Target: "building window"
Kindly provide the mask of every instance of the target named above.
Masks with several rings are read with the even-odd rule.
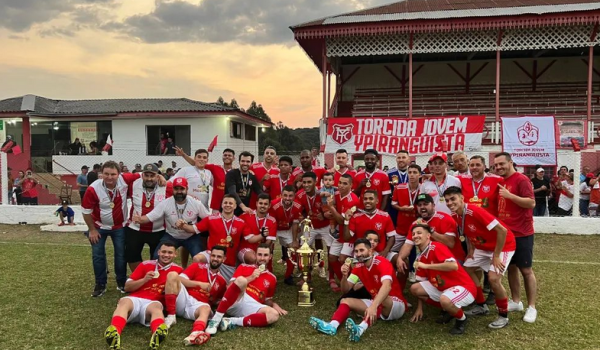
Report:
[[[147,155],[175,155],[175,146],[181,147],[187,154],[191,154],[191,130],[189,125],[167,125],[165,126],[153,125],[146,126],[147,134]]]
[[[231,138],[242,139],[242,126],[243,124],[238,122],[232,121],[230,123],[231,132],[230,134]]]
[[[244,139],[250,141],[256,141],[256,127],[252,125],[246,124],[244,126],[244,135],[245,135]]]

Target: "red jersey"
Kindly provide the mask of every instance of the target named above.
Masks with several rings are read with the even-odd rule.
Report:
[[[497,239],[497,234],[494,227],[502,223],[495,217],[490,214],[485,210],[477,206],[473,206],[465,204],[464,213],[464,218],[455,214],[452,215],[454,219],[462,229],[463,233],[475,248],[487,251],[495,251]],[[502,225],[507,229],[507,234],[504,246],[502,250],[504,252],[513,251],[517,248],[513,232],[506,225]]]
[[[452,216],[443,212],[437,211],[426,223],[438,233],[444,235],[454,237],[454,246],[451,250],[455,257],[460,261],[464,261],[466,255],[461,243],[460,238],[458,234],[458,227],[455,221]],[[413,224],[409,229],[406,241],[409,245],[414,245],[414,242],[412,240],[412,228]]]
[[[504,226],[511,229],[516,237],[524,237],[534,234],[533,221],[533,209],[522,208],[513,202],[502,197],[499,197],[498,208],[498,218],[507,225]],[[529,198],[534,199],[533,187],[530,179],[526,175],[516,172],[509,177],[504,179],[504,185],[508,191],[520,197]]]
[[[370,267],[368,267],[363,263],[356,263],[350,274],[357,277],[367,290],[374,300],[382,286],[382,282],[385,280],[391,281],[391,290],[389,294],[390,297],[395,297],[404,302],[406,302],[398,281],[396,277],[396,273],[392,265],[388,260],[379,255],[372,257]],[[349,277],[348,280],[356,278]]]
[[[38,197],[38,193],[36,188],[37,184],[36,183],[33,179],[25,178],[21,183],[21,187],[22,191],[21,196],[27,198],[34,198]]]
[[[337,187],[340,179],[342,175],[347,174],[351,176],[352,176],[353,179],[355,178],[357,174],[356,170],[345,168],[346,169],[342,172],[338,171],[340,170],[335,170],[334,174],[333,172],[334,178],[334,184],[333,186]],[[354,183],[355,180],[353,180]]]
[[[245,223],[244,237],[243,238],[239,249],[249,248],[255,251],[260,243],[264,243],[268,241],[274,242],[276,240],[277,228],[277,222],[274,217],[268,215],[264,218],[259,218],[255,213],[251,214],[245,213],[239,216]],[[260,234],[262,228],[268,229],[268,236],[257,243],[249,243],[248,240]]]
[[[392,204],[396,204],[401,207],[406,206],[411,206],[415,209],[411,211],[398,211],[396,223],[396,232],[402,236],[407,236],[409,229],[414,221],[417,219],[417,214],[415,206],[415,201],[420,191],[418,185],[416,190],[411,191],[408,184],[404,183],[396,186],[393,193]]]
[[[290,173],[287,179],[283,180],[280,173],[276,175],[270,175],[269,179],[263,183],[263,188],[265,192],[269,194],[272,200],[280,198],[284,187],[290,185],[294,186],[294,179]]]
[[[274,296],[276,288],[277,280],[275,275],[267,270],[260,273],[259,277],[247,284],[246,293],[258,302],[264,304],[266,300],[270,300]],[[258,267],[255,265],[241,264],[236,270],[232,278],[232,280],[238,277],[246,277],[251,276]]]
[[[140,178],[141,173],[131,174],[133,173],[122,173],[119,177],[114,192],[106,189],[103,180],[93,182],[87,189],[82,202],[82,213],[91,215],[94,222],[94,227],[107,230],[114,230],[122,228],[125,224],[127,216],[127,198],[128,188],[136,179]]]
[[[418,280],[428,280],[435,287],[442,292],[450,288],[461,286],[468,290],[475,297],[477,290],[475,284],[472,279],[458,262],[458,270],[454,271],[442,271],[427,269],[417,269],[416,273]],[[456,261],[454,256],[447,246],[439,242],[431,241],[428,247],[424,249],[423,253],[419,255],[417,261],[426,264],[440,264],[445,262]]]
[[[364,194],[367,190],[376,190],[378,194],[378,200],[379,200],[377,208],[381,209],[382,202],[383,196],[391,194],[391,188],[389,183],[389,179],[388,175],[384,172],[378,169],[377,169],[372,173],[368,173],[364,170],[360,171],[354,178],[353,185],[353,190],[357,189],[362,180],[366,178],[370,179],[371,187],[363,186],[361,190],[360,197],[361,200],[359,208],[363,208],[362,198]]]
[[[475,182],[470,174],[457,176],[461,183],[462,192],[465,202],[474,205],[484,208],[487,211],[492,215],[497,216],[498,214],[498,210],[499,184],[502,184],[504,181],[502,177],[491,174],[485,174],[482,180]]]
[[[235,266],[236,264],[237,254],[245,228],[245,222],[238,217],[234,216],[229,220],[224,219],[220,214],[212,215],[195,224],[196,233],[207,231],[209,232],[207,247],[210,251],[214,246],[219,245],[227,247],[226,260],[225,258],[224,264],[230,266]],[[232,238],[228,242],[228,236]]]
[[[348,195],[347,195],[342,198],[338,190],[335,195],[335,201],[336,209],[339,214],[343,216],[346,212],[348,210],[354,207],[358,207],[359,203],[358,195],[357,197],[351,190]],[[344,243],[345,241],[343,235],[345,225],[343,223],[339,225],[339,230],[340,234],[338,240],[339,242]],[[349,220],[349,217],[344,219]]]
[[[361,210],[356,212],[349,221],[348,227],[352,238],[348,243],[354,243],[358,238],[362,238],[365,236],[365,232],[369,230],[374,230],[379,236],[379,243],[375,250],[379,253],[385,249],[387,240],[390,237],[394,237],[396,233],[392,220],[388,213],[381,210],[377,210],[371,215],[368,214]]]
[[[291,229],[293,221],[298,219],[301,214],[302,207],[299,203],[294,201],[290,207],[286,209],[283,204],[281,198],[279,198],[272,202],[269,214],[274,217],[277,223],[277,230],[287,230]]]
[[[138,265],[138,266],[130,276],[128,280],[132,280],[136,281],[144,278],[148,272],[159,271],[159,278],[154,278],[144,284],[135,291],[130,293],[129,296],[147,299],[150,300],[162,301],[164,294],[163,294],[168,273],[172,272],[181,273],[184,269],[177,264],[173,263],[163,267],[159,264],[157,267],[157,260],[147,260]]]
[[[223,296],[227,287],[227,283],[220,273],[214,273],[210,271],[210,267],[208,264],[198,263],[193,263],[184,270],[180,275],[181,278],[204,283],[209,283],[211,286],[209,292],[199,287],[186,288],[189,294],[197,300],[204,303],[214,302],[221,299]]]
[[[311,218],[313,227],[317,229],[329,226],[329,219],[326,219],[324,216],[321,197],[315,193],[312,197],[308,195],[303,191],[299,191],[296,196],[295,200],[301,207],[300,211],[302,216]],[[316,217],[320,214],[324,217],[321,221]]]
[[[327,173],[327,170],[323,168],[319,167],[312,166],[310,170],[306,171],[304,171],[302,167],[296,167],[292,173],[292,177],[294,181],[298,180],[301,181],[301,178],[298,178],[300,175],[305,173],[306,172],[311,172],[315,173],[317,178],[316,181],[316,185],[319,189],[321,186],[321,181],[324,174]]]
[[[149,198],[143,186],[143,178],[137,178],[130,187],[130,196],[132,200],[132,205],[127,226],[134,230],[141,232],[157,232],[165,229],[165,225],[164,220],[158,220],[141,225],[134,223],[131,219],[135,213],[143,216],[151,212],[158,204],[167,198],[172,196],[173,190],[171,182],[167,182],[167,186],[161,187],[157,186]]]
[[[227,171],[220,165],[214,164],[206,164],[205,169],[211,172],[213,179],[213,184],[212,195],[210,203],[210,208],[214,210],[218,210],[221,208],[222,202],[225,192],[225,179]]]

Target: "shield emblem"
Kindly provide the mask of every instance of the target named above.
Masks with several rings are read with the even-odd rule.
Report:
[[[379,222],[375,224],[375,226],[377,230],[381,230],[383,228],[383,224]]]
[[[490,186],[487,185],[482,187],[483,192],[488,193],[490,190]]]
[[[334,124],[332,127],[332,132],[331,136],[333,141],[341,145],[349,141],[353,136],[353,131],[354,125],[350,124],[344,124],[342,125],[338,124]]]

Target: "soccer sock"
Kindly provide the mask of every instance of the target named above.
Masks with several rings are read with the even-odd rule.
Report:
[[[241,324],[245,327],[264,327],[268,326],[267,318],[266,314],[260,313],[254,313],[243,318],[243,324]]]
[[[361,331],[360,333],[361,335],[366,331],[369,326],[368,322],[364,321],[363,321],[357,326],[359,327]]]
[[[234,283],[232,283],[225,292],[223,297],[216,310],[217,313],[224,314],[237,300],[241,292],[240,288]],[[215,313],[215,318],[217,315]],[[220,321],[220,317],[218,320]]]
[[[459,308],[457,312],[453,315],[452,316],[457,319],[461,321],[462,321],[467,318],[466,317],[464,314],[464,310],[463,312],[462,308]]]
[[[116,329],[119,335],[120,334],[121,334],[127,322],[126,319],[120,316],[113,316],[112,320],[111,321],[111,325],[113,325]]]
[[[496,301],[495,302],[500,316],[505,317],[506,319],[508,312],[508,298],[503,298],[505,299],[496,299]]]
[[[426,303],[437,308],[442,308],[442,307],[440,303],[435,301],[430,298],[429,297],[426,301]]]
[[[175,315],[176,313],[176,303],[177,295],[175,294],[165,294],[165,306],[167,313],[167,315]]]
[[[334,313],[332,317],[332,321],[336,321],[338,326],[342,323],[346,321],[346,320],[349,316],[351,310],[349,306],[347,304],[341,303],[337,309]]]
[[[331,263],[331,267],[330,268],[338,279],[340,281],[342,280],[341,267],[342,264],[338,261],[340,260],[336,260]]]
[[[155,332],[160,325],[164,324],[164,319],[162,318],[158,318],[154,320],[152,320],[150,326],[152,334],[153,333]]]
[[[370,319],[364,318],[361,324],[361,326],[364,322],[366,326],[363,328],[366,329],[369,325],[370,327],[371,323]],[[378,319],[381,315],[382,311],[382,307],[381,305],[377,308],[376,319]]]
[[[475,300],[477,304],[481,306],[484,304],[485,304],[485,300],[486,300],[484,296],[482,287],[481,286],[477,286],[477,292]]]
[[[285,273],[284,278],[288,278],[291,277],[294,270],[294,265],[291,260],[292,259],[287,259],[286,262],[286,269]]]
[[[202,321],[196,320],[193,324],[192,332],[199,331],[204,331],[206,327],[206,323]]]

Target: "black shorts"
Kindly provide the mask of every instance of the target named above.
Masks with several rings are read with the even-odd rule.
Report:
[[[142,256],[142,252],[145,244],[148,244],[149,248],[149,259],[152,259],[152,257],[157,248],[158,244],[165,232],[164,230],[156,232],[142,232],[126,227],[125,230],[125,256],[127,263],[143,262]]]
[[[516,243],[516,249],[510,263],[515,265],[520,268],[527,268],[532,267],[533,257],[534,235],[530,235],[523,237],[515,237]]]

